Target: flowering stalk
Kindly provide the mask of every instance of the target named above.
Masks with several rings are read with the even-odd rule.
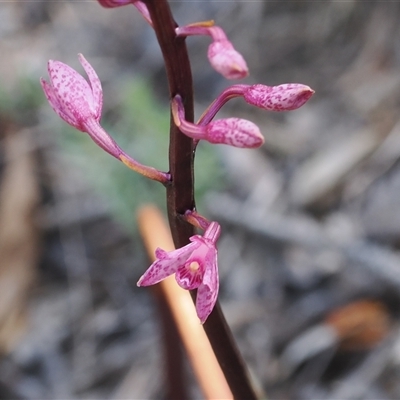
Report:
[[[178,28],[173,18],[167,0],[98,0],[101,5],[109,8],[133,4],[154,29],[163,55],[168,79],[171,104],[170,145],[170,173],[165,173],[139,163],[124,152],[101,126],[102,93],[100,81],[90,64],[80,55],[80,60],[89,78],[89,83],[73,69],[58,61],[49,61],[50,83],[41,80],[43,89],[54,111],[69,124],[86,133],[102,148],[131,168],[145,176],[163,183],[167,189],[167,204],[169,221],[176,250],[168,252],[157,248],[156,260],[139,279],[138,286],[154,285],[173,273],[178,284],[185,289],[190,290],[196,304],[197,315],[202,323],[229,385],[235,398],[255,399],[256,395],[247,376],[247,372],[217,301],[219,285],[216,242],[220,234],[220,225],[216,222],[210,222],[195,211],[193,179],[193,165],[195,146],[201,140],[244,148],[258,148],[264,140],[257,126],[249,121],[237,118],[229,118],[212,121],[218,111],[230,98],[241,97],[248,103],[266,110],[277,111],[293,110],[304,104],[314,92],[307,86],[299,84],[287,84],[271,87],[263,85],[234,85],[227,89],[209,106],[197,124],[193,124],[193,88],[190,65],[184,39],[192,35],[209,35],[212,39],[208,52],[209,61],[214,68],[228,79],[242,78],[248,75],[248,68],[242,56],[235,50],[222,29],[214,25],[213,21],[201,22]],[[204,236],[194,235],[194,226],[204,229]]]
[[[194,197],[193,162],[193,155],[194,144],[192,139],[183,134],[172,119],[170,131],[170,171],[172,178],[172,183],[167,188],[167,205],[171,231],[176,248],[181,248],[189,243],[189,238],[193,236],[194,230],[192,225],[188,223],[181,217],[186,211],[195,209]],[[176,24],[172,16],[167,0],[146,0],[145,2],[149,11],[155,32],[164,58],[171,100],[177,93],[181,96],[187,122],[193,122],[193,88],[190,65],[187,50],[183,38],[176,38],[175,28]],[[245,365],[241,357],[217,300],[215,307],[203,325],[218,360],[224,373],[235,399],[251,399],[257,398],[250,382]],[[196,292],[192,291],[192,296],[196,298]]]

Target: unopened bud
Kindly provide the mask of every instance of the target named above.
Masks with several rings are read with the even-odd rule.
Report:
[[[257,125],[250,121],[238,118],[228,118],[214,121],[205,126],[206,130],[204,139],[212,143],[229,145],[240,148],[258,148],[264,143],[264,139]]]
[[[235,50],[231,42],[225,39],[226,40],[218,40],[211,43],[208,49],[208,59],[215,70],[228,79],[240,79],[248,76],[248,68],[244,59],[240,53]]]
[[[243,96],[247,103],[271,111],[288,111],[297,109],[306,103],[315,92],[309,86],[296,83],[290,83],[288,84],[283,84],[276,86],[272,86],[272,87],[260,84],[253,85],[249,87],[244,91]]]

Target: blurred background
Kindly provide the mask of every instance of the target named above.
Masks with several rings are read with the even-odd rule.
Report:
[[[243,83],[277,84],[295,81],[309,85],[317,92],[308,104],[295,112],[275,114],[252,108],[239,99],[231,101],[219,115],[244,117],[257,123],[265,136],[265,145],[259,150],[241,150],[201,143],[196,154],[196,194],[199,212],[222,223],[219,256],[221,281],[220,300],[239,346],[257,384],[273,399],[400,399],[400,339],[399,316],[400,288],[400,24],[400,3],[376,1],[281,1],[203,1],[171,2],[178,25],[214,18],[247,61],[251,74]],[[60,60],[83,72],[76,55],[82,52],[96,70],[104,87],[103,125],[126,151],[143,163],[167,170],[168,125],[167,88],[161,56],[153,32],[133,6],[105,10],[95,1],[16,1],[0,4],[0,399],[163,399],[162,360],[157,311],[148,290],[136,288],[136,281],[149,265],[136,229],[135,214],[139,206],[152,202],[165,209],[163,187],[138,176],[96,147],[86,135],[74,130],[58,118],[47,103],[39,85],[39,77],[47,78],[47,59]],[[187,38],[193,69],[197,117],[228,83],[210,68],[206,56],[209,37]],[[190,372],[187,379],[193,398],[202,398]]]

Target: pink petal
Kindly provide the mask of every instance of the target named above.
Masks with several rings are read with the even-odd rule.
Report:
[[[168,260],[156,260],[147,270],[141,277],[137,283],[137,286],[147,286],[155,284],[176,272],[176,266]]]
[[[54,92],[53,88],[48,82],[41,78],[40,81],[44,92],[49,103],[53,109],[64,121],[78,129],[79,129],[79,124],[76,124],[76,120],[71,118],[70,116],[64,113],[63,109],[60,104],[57,97]]]
[[[48,69],[55,96],[56,96],[61,107],[65,114],[68,114],[70,118],[74,121],[74,126],[81,130],[80,126],[83,121],[94,117],[94,116],[89,104],[93,102],[93,96],[92,91],[87,81],[82,76],[69,66],[61,62],[49,60]]]
[[[150,266],[138,281],[137,286],[147,286],[152,285],[157,283],[176,272],[179,266],[183,265],[191,253],[192,253],[194,244],[190,243],[191,244],[185,246],[181,248],[170,252],[166,252],[161,249],[156,249],[156,255],[158,259],[154,262]]]
[[[201,322],[204,323],[207,318],[212,311],[214,307],[217,300],[219,288],[219,280],[217,264],[217,252],[215,248],[208,255],[207,265],[205,272],[203,276],[203,282],[199,287],[197,293],[196,304],[196,308],[197,314]]]
[[[101,114],[103,102],[103,98],[101,82],[98,76],[93,68],[84,57],[82,54],[78,54],[79,60],[85,71],[89,79],[91,86],[91,96],[88,97],[89,104],[96,120],[99,121]]]
[[[206,125],[207,131],[205,139],[212,143],[219,143],[241,148],[255,148],[259,147],[264,143],[264,139],[257,125],[248,120],[237,118],[227,118],[218,120]]]

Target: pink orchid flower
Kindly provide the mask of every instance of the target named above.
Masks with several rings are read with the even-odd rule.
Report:
[[[76,71],[67,65],[59,61],[50,60],[48,63],[48,71],[50,78],[50,83],[41,78],[41,84],[48,101],[55,112],[66,122],[80,131],[88,133],[93,140],[104,150],[118,159],[123,152],[116,143],[100,125],[99,123],[101,116],[103,99],[101,83],[96,73],[93,68],[81,54],[79,54],[79,60],[88,76],[90,84]]]
[[[139,163],[123,151],[109,134],[101,127],[100,122],[103,100],[101,83],[96,73],[93,68],[81,54],[79,54],[79,60],[87,74],[89,79],[89,83],[76,71],[67,65],[59,61],[50,60],[48,63],[48,71],[50,78],[50,83],[41,78],[41,84],[48,101],[55,112],[66,122],[70,125],[83,132],[88,133],[94,142],[111,155],[121,161],[130,168],[143,175],[166,184],[170,179],[170,175],[157,170],[151,167],[145,166]]]
[[[196,313],[203,324],[213,309],[217,299],[219,287],[219,282],[217,260],[217,253],[216,242],[220,234],[220,225],[216,222],[211,222],[203,236],[195,235],[190,238],[191,243],[179,249],[168,252],[158,248],[155,254],[157,259],[147,270],[138,281],[137,286],[148,286],[158,283],[170,275],[174,274],[178,285],[187,290],[192,290],[197,289],[196,308]]]
[[[240,148],[258,148],[264,143],[264,139],[257,125],[250,121],[239,118],[229,118],[221,119],[204,124],[196,124],[186,121],[184,113],[184,109],[182,101],[178,94],[172,101],[172,113],[175,123],[184,134],[198,141],[205,140],[214,144],[224,144]]]

